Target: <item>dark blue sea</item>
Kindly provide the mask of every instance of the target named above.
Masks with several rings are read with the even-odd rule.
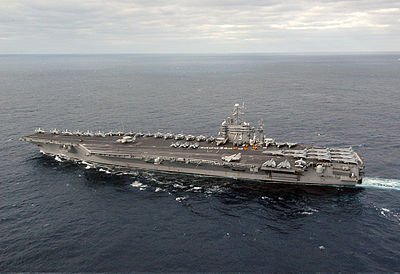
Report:
[[[0,271],[49,271],[53,272],[90,271],[145,271],[154,272],[243,271],[258,272],[341,271],[352,272],[400,271],[400,54],[370,55],[303,56],[293,55],[42,55],[0,56]],[[245,104],[247,119],[254,123],[264,117],[266,134],[278,140],[330,146],[350,146],[362,155],[366,163],[366,175],[363,186],[354,188],[293,187],[272,184],[262,185],[247,182],[156,174],[143,172],[130,176],[111,175],[66,162],[61,163],[41,155],[34,145],[18,141],[21,136],[31,133],[38,127],[49,129],[167,131],[215,135],[221,122],[229,113],[235,102]]]

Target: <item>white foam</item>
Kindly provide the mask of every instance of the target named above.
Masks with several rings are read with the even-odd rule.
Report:
[[[224,191],[224,189],[218,186],[213,186],[209,188],[204,192],[208,194],[219,193],[223,193]]]
[[[142,183],[139,182],[139,181],[135,181],[130,184],[132,187],[139,188],[140,190],[144,190],[147,186]]]
[[[203,188],[201,187],[193,187],[193,190],[201,190]]]
[[[54,159],[59,162],[63,162],[63,161],[57,154]]]
[[[202,188],[203,187],[192,187],[186,190],[184,191],[189,192],[201,192]]]
[[[80,163],[87,166],[84,167],[86,168],[84,169],[89,169],[93,168],[93,165],[85,161],[81,161]]]
[[[375,188],[385,189],[389,189],[400,190],[400,180],[398,179],[391,179],[377,178],[373,178],[365,177],[361,185],[358,185],[358,187]]]
[[[183,201],[187,199],[187,197],[177,197],[175,200],[179,202]]]
[[[320,212],[316,209],[315,209],[308,207],[310,208],[306,208],[305,211],[304,211],[299,214],[306,215],[313,215],[315,213]]]
[[[111,172],[110,171],[106,169],[100,168],[99,171],[102,172],[106,173],[107,174],[111,174]]]
[[[385,219],[396,222],[398,224],[400,224],[400,213],[393,212],[393,211],[387,208],[382,207],[382,208],[377,206],[373,206],[377,212],[379,212]]]

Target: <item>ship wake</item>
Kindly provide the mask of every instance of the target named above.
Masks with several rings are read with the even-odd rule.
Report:
[[[367,188],[371,188],[388,189],[400,190],[400,179],[392,179],[378,178],[374,178],[366,177],[363,179],[363,183],[359,187]]]

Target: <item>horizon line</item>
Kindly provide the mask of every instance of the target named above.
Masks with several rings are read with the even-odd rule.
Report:
[[[195,52],[191,53],[185,52],[108,52],[88,53],[82,52],[72,53],[74,52],[46,53],[41,52],[33,53],[0,53],[0,56],[30,55],[350,55],[348,54],[357,55],[386,54],[400,54],[400,50],[398,51],[319,51],[279,52]]]

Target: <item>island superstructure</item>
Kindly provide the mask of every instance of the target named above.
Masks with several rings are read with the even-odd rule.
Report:
[[[128,172],[134,170],[148,170],[167,173],[179,173],[193,175],[230,178],[244,180],[260,181],[266,183],[276,183],[343,186],[353,186],[361,183],[364,172],[364,163],[361,157],[350,147],[335,148],[308,146],[291,142],[279,142],[264,135],[264,124],[261,120],[257,128],[246,122],[242,118],[244,108],[235,103],[231,116],[222,121],[217,137],[189,134],[126,132],[99,132],[63,131],[53,130],[48,132],[40,129],[36,130],[33,134],[23,137],[22,140],[36,144],[44,154],[71,161],[87,163],[95,168],[109,170],[113,172]]]

